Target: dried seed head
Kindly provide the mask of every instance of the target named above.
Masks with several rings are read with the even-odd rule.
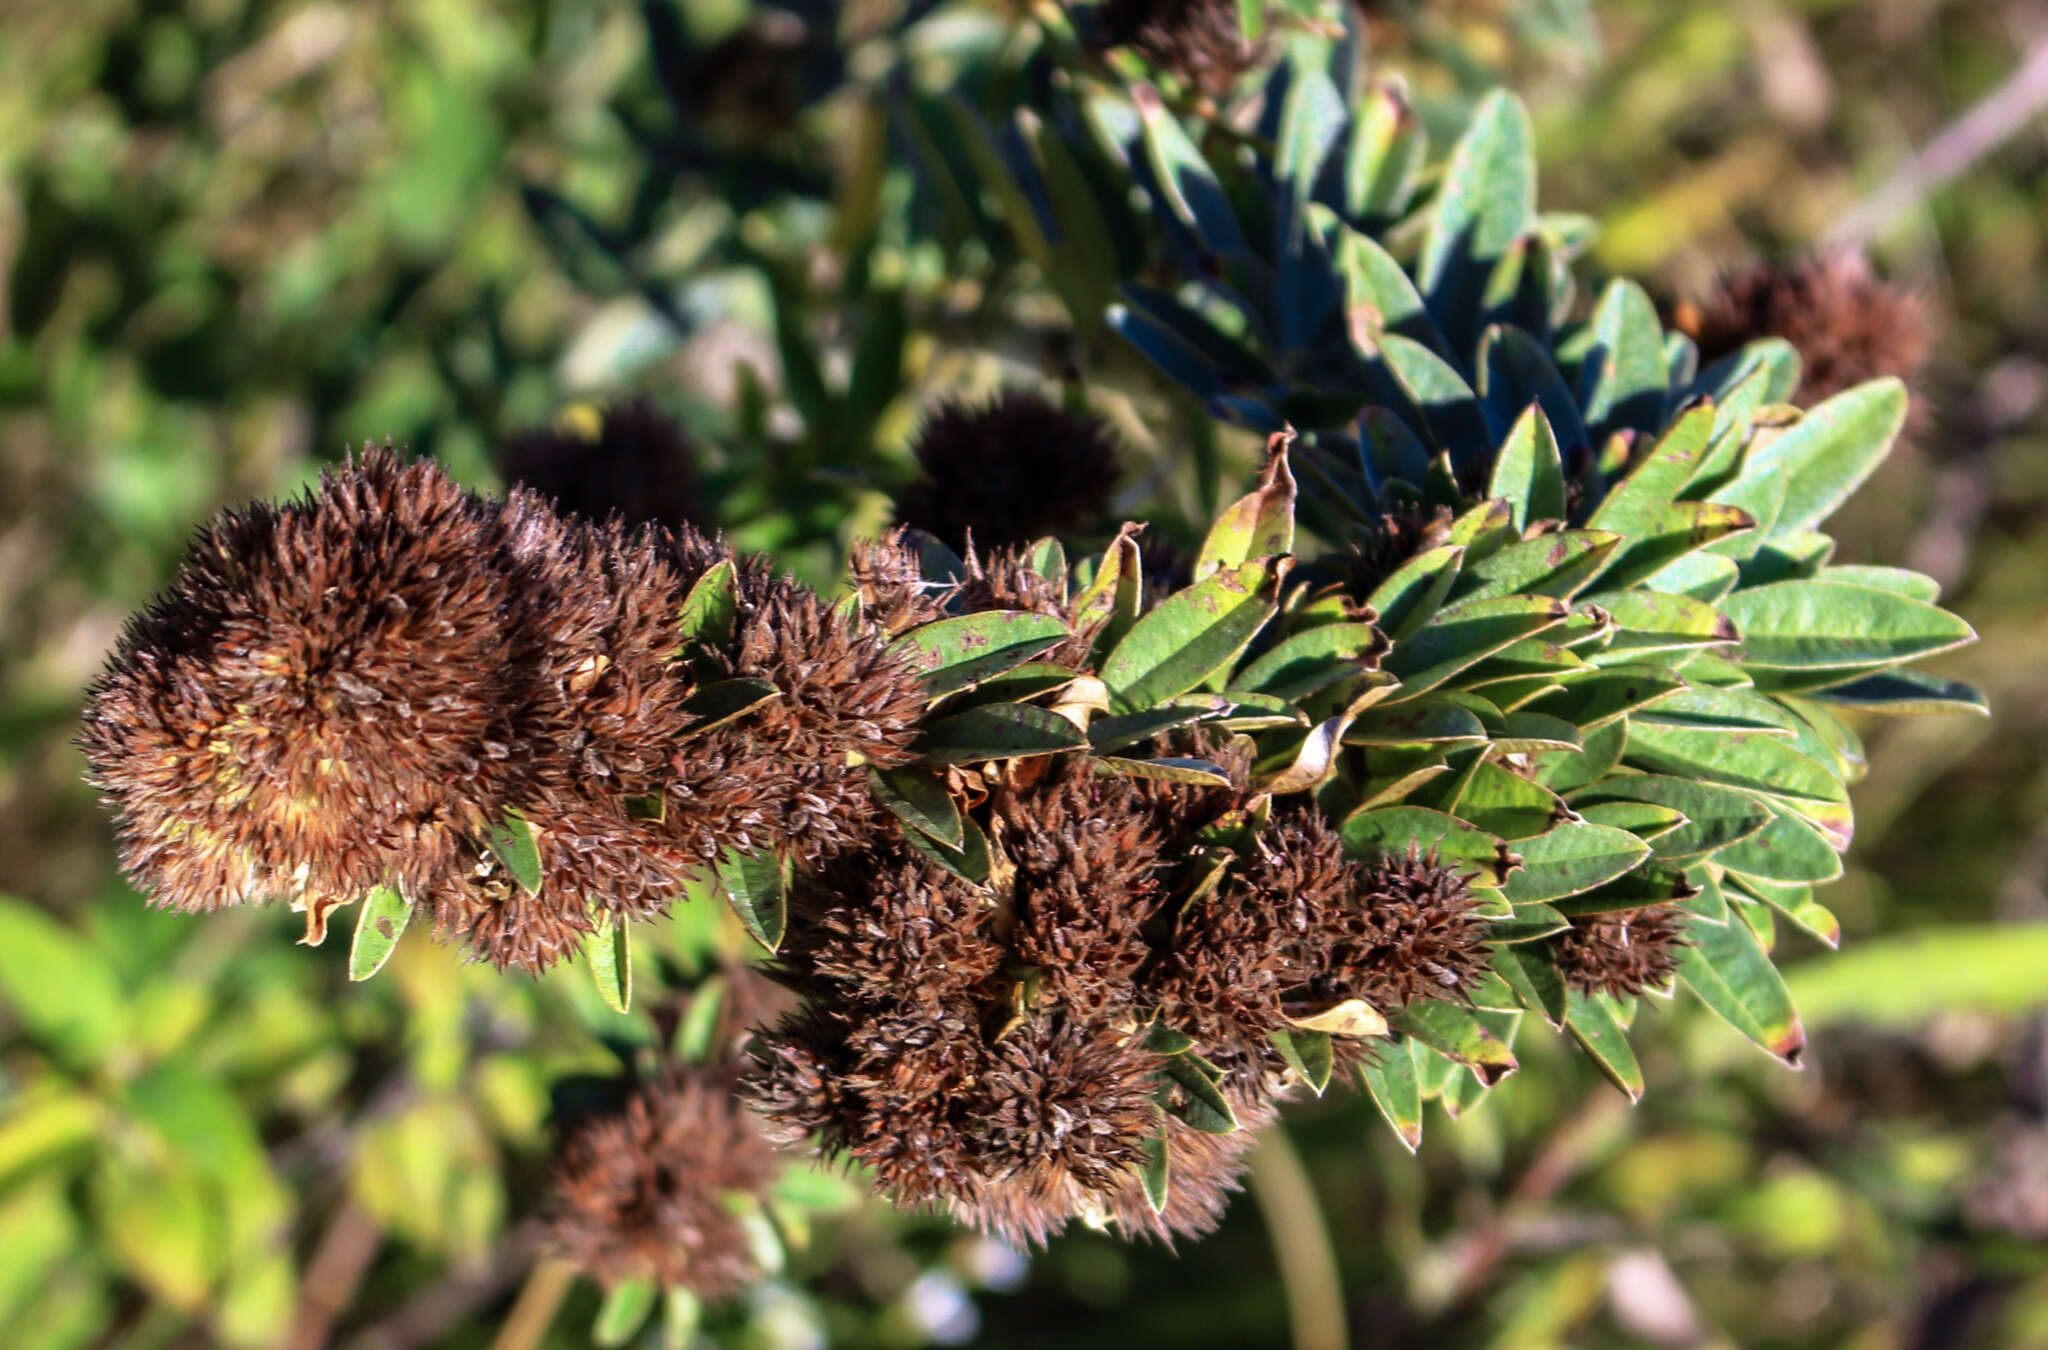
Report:
[[[531,429],[514,435],[496,449],[497,467],[508,484],[522,485],[552,501],[559,510],[597,522],[617,516],[629,526],[655,522],[670,526],[707,524],[709,510],[699,496],[694,449],[682,426],[642,399],[609,407],[603,412],[592,437],[573,427]]]
[[[1486,924],[1469,889],[1470,875],[1416,851],[1367,865],[1346,860],[1341,843],[1317,813],[1304,809],[1276,819],[1246,858],[1211,897],[1183,914],[1158,982],[1163,1019],[1204,1044],[1272,1068],[1269,1033],[1286,1028],[1290,1014],[1320,1011],[1357,998],[1385,1015],[1422,998],[1461,998],[1487,968]]]
[[[1017,922],[1009,940],[1017,962],[1040,971],[1045,994],[1091,1019],[1123,1016],[1139,999],[1134,979],[1151,952],[1142,932],[1164,898],[1160,872],[1165,844],[1148,795],[1130,780],[1095,777],[1083,762],[1026,792],[1004,790],[993,803],[1003,849],[1017,867],[1010,892]]]
[[[1801,358],[1800,404],[1808,406],[1870,379],[1890,375],[1913,381],[1921,371],[1932,338],[1932,318],[1922,297],[1879,278],[1861,254],[1843,250],[1782,264],[1757,264],[1727,277],[1701,305],[1680,304],[1675,322],[1699,344],[1701,365],[1711,364],[1756,339],[1777,336],[1791,343]]]
[[[1235,0],[1106,0],[1098,12],[1099,33],[1104,46],[1133,48],[1153,69],[1174,73],[1194,89],[1215,99],[1228,94],[1239,79],[1264,57],[1262,46],[1244,42]]]
[[[1348,863],[1344,901],[1319,913],[1314,948],[1323,954],[1314,964],[1305,995],[1319,1001],[1359,998],[1385,1014],[1424,999],[1463,999],[1489,968],[1488,925],[1470,888],[1471,871],[1442,863],[1412,845],[1405,857],[1387,857],[1367,867]],[[1300,850],[1314,850],[1319,858],[1341,855],[1341,845],[1319,817],[1310,816],[1298,836]]]
[[[864,839],[881,817],[867,786],[868,769],[905,763],[927,699],[921,680],[901,658],[889,652],[883,632],[824,602],[816,593],[750,564],[740,570],[737,635],[731,652],[719,654],[731,677],[766,680],[778,695],[732,722],[681,742],[671,756],[667,817],[671,837],[698,859],[714,862],[731,846],[757,852],[770,845],[809,867]]]
[[[978,1130],[977,1185],[946,1197],[956,1218],[1017,1244],[1044,1242],[1077,1216],[1107,1211],[1142,1162],[1145,1141],[1161,1128],[1161,1113],[1155,1100],[1161,1057],[1142,1048],[1131,1034],[1055,1016],[1032,1018],[994,1046],[971,1103]]]
[[[905,539],[906,529],[899,527],[878,540],[856,542],[851,551],[849,566],[851,579],[865,618],[891,637],[945,616],[947,599],[955,588],[951,583],[926,581],[917,552]]]
[[[788,133],[796,127],[801,101],[803,65],[808,27],[796,13],[780,9],[766,11],[699,53],[691,63],[686,93],[688,110],[714,137],[741,145],[760,146]]]
[[[1676,973],[1683,944],[1678,910],[1673,905],[1658,905],[1632,910],[1573,917],[1570,928],[1552,938],[1553,959],[1569,985],[1584,993],[1605,992],[1621,998],[1640,994],[1647,990],[1668,988]]]
[[[478,828],[506,791],[506,585],[494,562],[503,535],[493,512],[429,463],[406,464],[389,449],[366,449],[360,461],[328,475],[303,499],[230,511],[200,532],[174,583],[132,622],[90,696],[81,739],[94,783],[115,810],[124,868],[158,904],[192,912],[289,896],[302,899],[317,933],[328,910],[397,874],[418,882],[452,860],[462,836]]]
[[[1121,473],[1119,455],[1107,426],[1094,416],[1069,412],[1034,393],[1010,389],[981,407],[961,400],[941,404],[928,416],[913,446],[923,473],[899,499],[900,516],[905,524],[923,529],[961,551],[971,541],[983,548],[1024,543],[1046,534],[1060,535],[1084,528],[1105,510]]]
[[[565,1257],[607,1286],[645,1277],[716,1300],[736,1294],[760,1275],[742,1224],[727,1197],[759,1198],[778,1171],[775,1153],[722,1080],[699,1074],[678,1075],[639,1090],[620,1112],[586,1122],[569,1135],[559,1149],[549,1223],[550,1241]]]
[[[799,879],[791,898],[792,932],[782,955],[786,967],[840,1000],[877,1000],[933,1007],[984,998],[1011,956],[993,934],[993,903],[984,891],[931,864],[899,841],[889,838],[866,850],[843,854]]]

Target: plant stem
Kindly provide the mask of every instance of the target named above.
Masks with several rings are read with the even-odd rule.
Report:
[[[1319,1200],[1297,1150],[1283,1128],[1274,1125],[1265,1130],[1249,1156],[1249,1187],[1263,1213],[1288,1304],[1294,1350],[1343,1350],[1349,1344],[1345,1303],[1337,1262]]]
[[[554,1257],[543,1257],[532,1266],[513,1306],[492,1345],[492,1350],[533,1350],[539,1346],[576,1276],[576,1267]]]

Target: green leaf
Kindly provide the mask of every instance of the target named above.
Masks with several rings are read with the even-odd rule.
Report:
[[[1627,738],[1627,721],[1615,720],[1585,733],[1585,747],[1581,751],[1556,753],[1538,756],[1535,761],[1535,779],[1559,793],[1568,793],[1604,778],[1619,763]]]
[[[1237,568],[1252,560],[1288,554],[1293,550],[1296,483],[1289,467],[1286,437],[1276,435],[1256,490],[1225,509],[1212,525],[1197,559],[1193,578],[1199,582],[1226,568]]]
[[[1546,901],[1582,893],[1620,876],[1650,856],[1651,846],[1627,831],[1589,822],[1562,822],[1541,835],[1520,841],[1516,847],[1524,865],[1506,879],[1504,891],[1510,902],[1518,905]]]
[[[1395,697],[1405,701],[1433,689],[1511,643],[1534,635],[1562,621],[1571,610],[1565,602],[1544,596],[1509,596],[1461,602],[1441,609],[1426,625],[1396,644],[1381,666],[1403,682]]]
[[[1109,547],[1090,582],[1073,602],[1075,632],[1096,632],[1094,651],[1098,657],[1112,648],[1133,625],[1141,612],[1143,591],[1142,566],[1136,540],[1140,526],[1126,524]]]
[[[1687,923],[1679,970],[1680,978],[1716,1013],[1764,1050],[1797,1067],[1806,1044],[1805,1034],[1784,981],[1746,923],[1733,922],[1717,925],[1693,917]]]
[[[1453,592],[1456,600],[1481,599],[1517,594],[1570,599],[1599,572],[1615,548],[1623,543],[1622,536],[1608,532],[1572,530],[1551,534],[1510,545],[1466,568]]]
[[[1731,644],[1739,638],[1735,625],[1713,607],[1688,597],[1639,590],[1605,591],[1582,598],[1581,606],[1594,605],[1603,610],[1615,625],[1615,634],[1603,657],[1612,658],[1607,664],[1632,660],[1649,653],[1694,647]]]
[[[1843,870],[1840,856],[1822,833],[1786,809],[1771,804],[1771,819],[1761,830],[1741,841],[1722,848],[1713,855],[1715,861],[1737,872],[1783,883],[1823,883],[1838,878]]]
[[[1573,806],[1622,801],[1655,803],[1679,811],[1685,823],[1651,842],[1651,856],[1661,861],[1680,863],[1712,855],[1718,850],[1753,836],[1770,822],[1771,813],[1764,803],[1744,793],[1684,778],[1645,774],[1608,778],[1572,796]]]
[[[1405,269],[1373,239],[1347,226],[1339,230],[1335,262],[1345,281],[1348,330],[1357,350],[1368,357],[1377,350],[1382,335],[1391,332],[1418,343],[1445,360],[1451,359],[1451,352]],[[1389,471],[1406,455],[1372,461]],[[1407,429],[1378,426],[1373,429],[1404,435]],[[1376,484],[1390,474],[1368,473]]]
[[[1422,1136],[1422,1108],[1412,1041],[1402,1040],[1378,1048],[1361,1069],[1361,1078],[1376,1107],[1406,1148],[1412,1153],[1419,1147]]]
[[[1831,947],[1839,947],[1842,934],[1840,921],[1831,911],[1814,900],[1811,886],[1779,884],[1752,877],[1729,874],[1727,878],[1744,893],[1761,900],[1803,930]]]
[[[1493,439],[1503,441],[1501,457],[1514,448],[1515,433],[1528,421],[1528,410],[1535,408],[1544,420],[1542,434],[1552,439],[1550,454],[1556,455],[1556,445],[1585,445],[1589,440],[1575,399],[1544,345],[1522,329],[1502,324],[1489,326],[1480,340],[1478,370],[1480,403]],[[1518,530],[1529,519],[1560,519],[1565,515],[1561,500],[1555,513],[1526,515],[1515,523]],[[1494,472],[1497,477],[1501,468],[1497,457]]]
[[[1374,656],[1385,647],[1385,640],[1373,624],[1358,622],[1321,624],[1282,640],[1240,672],[1232,681],[1231,690],[1240,689],[1290,699],[1302,697],[1340,679],[1369,669],[1368,655]]]
[[[486,844],[522,889],[530,895],[537,895],[542,888],[543,870],[532,828],[524,813],[514,808],[506,808],[503,813],[502,824],[487,831]]]
[[[127,1009],[115,971],[102,954],[77,933],[36,908],[11,897],[0,897],[0,995],[5,997],[16,1023],[35,1040],[52,1047],[78,1067],[100,1064],[128,1038]]]
[[[367,893],[360,907],[349,956],[349,978],[353,981],[367,981],[380,970],[405,930],[412,913],[412,904],[393,886],[376,886]]]
[[[992,861],[986,836],[972,818],[962,816],[963,841],[960,847],[955,848],[936,839],[920,830],[903,832],[904,841],[933,862],[974,885],[984,885],[990,878]]]
[[[1712,407],[1702,405],[1683,413],[1654,445],[1640,455],[1622,479],[1614,484],[1587,522],[1589,528],[1610,530],[1628,537],[1632,542],[1665,516],[1694,473],[1707,450],[1714,414]]]
[[[1464,134],[1455,146],[1424,235],[1417,270],[1418,282],[1454,344],[1463,347],[1477,338],[1484,288],[1495,263],[1535,221],[1536,181],[1533,131],[1527,111],[1514,96],[1496,88],[1481,100]]]
[[[1170,597],[1142,617],[1103,662],[1099,677],[1109,689],[1113,711],[1130,714],[1195,688],[1233,662],[1274,613],[1279,583],[1287,572],[1287,560],[1262,560],[1227,569]]]
[[[1452,457],[1446,463],[1461,471],[1478,467],[1491,443],[1478,397],[1454,365],[1426,346],[1391,331],[1380,335],[1374,343],[1376,352],[1413,407],[1425,440],[1431,447]]]
[[[1814,697],[1833,704],[1873,712],[1893,714],[1913,714],[1967,712],[1989,715],[1988,703],[1980,692],[1964,683],[1905,669],[1884,671],[1818,692]]]
[[[1557,437],[1540,404],[1531,401],[1513,425],[1499,451],[1486,495],[1510,501],[1513,526],[1519,531],[1533,520],[1564,519],[1566,511],[1566,487]]]
[[[1349,216],[1355,219],[1391,219],[1405,211],[1424,160],[1427,138],[1422,125],[1399,88],[1382,82],[1369,89],[1354,111],[1345,165],[1345,198]]]
[[[1902,381],[1888,376],[1844,391],[1809,410],[1794,428],[1752,449],[1739,475],[1745,479],[1768,474],[1784,475],[1787,484],[1785,503],[1772,533],[1777,538],[1813,529],[1827,519],[1883,461],[1905,419],[1908,395]]]
[[[1482,758],[1464,784],[1451,811],[1459,817],[1506,841],[1520,841],[1542,834],[1565,810],[1561,801],[1552,791],[1491,761]]]
[[[887,770],[870,770],[870,785],[875,796],[903,822],[956,849],[963,847],[962,819],[950,793],[940,778],[928,772],[906,767]]]
[[[1233,783],[1228,769],[1209,761],[1191,758],[1167,757],[1147,759],[1135,759],[1112,756],[1097,756],[1091,761],[1095,774],[1128,777],[1209,787],[1229,788]]]
[[[1488,939],[1497,944],[1518,944],[1536,941],[1562,931],[1569,926],[1569,920],[1554,908],[1543,903],[1531,903],[1513,907],[1513,915],[1492,921],[1488,927]]]
[[[1236,706],[1231,698],[1222,695],[1207,696],[1203,703],[1171,704],[1134,713],[1096,718],[1091,721],[1087,732],[1092,748],[1099,753],[1106,753],[1149,740],[1160,733],[1230,711]]]
[[[1905,568],[1870,565],[1844,564],[1824,566],[1815,579],[1824,582],[1838,582],[1891,592],[1928,604],[1938,603],[1941,592],[1940,583],[1933,578]]]
[[[1401,805],[1356,812],[1343,821],[1340,832],[1348,852],[1357,858],[1406,857],[1412,845],[1427,854],[1434,847],[1445,866],[1471,866],[1486,885],[1502,885],[1515,857],[1497,837],[1442,812],[1422,807]]]
[[[1682,690],[1641,711],[1637,720],[1642,722],[1793,736],[1798,728],[1798,720],[1777,701],[1740,688],[1701,687]]]
[[[928,693],[934,698],[968,687],[1036,658],[1071,635],[1066,625],[1054,617],[1029,611],[995,610],[937,620],[906,632],[889,646],[922,676]]]
[[[1411,487],[1422,484],[1428,477],[1431,469],[1430,453],[1399,414],[1388,408],[1369,406],[1362,410],[1359,420],[1359,452],[1362,471],[1377,491],[1397,480]]]
[[[1590,341],[1581,382],[1591,444],[1598,445],[1617,430],[1627,428],[1653,435],[1663,426],[1669,378],[1655,304],[1639,284],[1617,277],[1602,294],[1590,322]],[[1705,447],[1712,416],[1710,411],[1700,429],[1692,463]],[[1672,489],[1672,495],[1685,484],[1683,478]]]
[[[702,1301],[699,1295],[682,1286],[673,1286],[666,1289],[663,1297],[662,1342],[663,1350],[686,1350],[695,1342],[702,1315]]]
[[[1582,734],[1612,722],[1639,709],[1650,708],[1687,687],[1680,676],[1653,667],[1621,666],[1593,670],[1583,677],[1571,678],[1561,689],[1536,701],[1531,710],[1547,713],[1582,729]]]
[[[1161,1071],[1165,1078],[1180,1089],[1180,1093],[1171,1095],[1166,1107],[1192,1128],[1205,1133],[1226,1134],[1236,1130],[1239,1123],[1228,1100],[1205,1068],[1214,1069],[1192,1051],[1167,1057]]]
[[[1837,802],[1844,798],[1844,787],[1827,767],[1789,746],[1781,736],[1664,725],[1638,721],[1631,724],[1626,755],[1629,762],[1650,772],[1717,783],[1762,793]]]
[[[1154,89],[1140,83],[1129,90],[1142,122],[1142,135],[1149,165],[1169,210],[1184,224],[1191,228],[1209,250],[1221,254],[1243,254],[1247,249],[1229,200],[1210,166]]]
[[[1472,711],[1450,703],[1427,699],[1391,708],[1372,708],[1361,714],[1344,735],[1347,745],[1385,745],[1456,744],[1478,742],[1487,739],[1487,728]]]
[[[1784,582],[1735,591],[1721,605],[1742,636],[1742,662],[1747,666],[1799,670],[1849,668],[1907,661],[1969,642],[1976,636],[1967,623],[1938,607],[1897,594],[1856,585],[1817,580]]]
[[[735,914],[750,936],[771,952],[778,950],[785,935],[787,922],[786,895],[788,878],[786,865],[773,855],[761,856],[730,847],[716,865],[717,877]]]
[[[975,707],[928,723],[913,747],[927,764],[960,764],[1025,757],[1088,748],[1088,738],[1073,722],[1055,712],[1027,704],[997,703]]]
[[[596,928],[581,938],[581,948],[585,956],[592,981],[605,1003],[615,1012],[623,1014],[629,1010],[632,995],[631,928],[607,911],[596,915]]]
[[[1605,1000],[1573,989],[1568,991],[1565,1024],[1575,1040],[1606,1077],[1633,1102],[1640,1100],[1645,1088],[1642,1071],[1626,1039],[1626,1031]]]
[[[1421,553],[1406,561],[1368,596],[1367,605],[1378,615],[1377,626],[1397,641],[1412,633],[1433,617],[1460,574],[1465,549],[1457,546],[1444,546]]]
[[[680,609],[677,625],[681,654],[688,655],[693,643],[719,650],[729,646],[734,636],[738,608],[735,565],[729,560],[722,560],[706,570],[691,587]]]
[[[1170,1195],[1170,1148],[1167,1132],[1163,1128],[1144,1140],[1140,1177],[1147,1201],[1154,1213],[1163,1213]]]
[[[1323,1096],[1332,1075],[1334,1063],[1330,1036],[1328,1032],[1293,1029],[1272,1031],[1268,1037],[1288,1065],[1318,1097]]]
[[[657,1284],[650,1278],[637,1278],[621,1281],[606,1292],[591,1333],[595,1344],[604,1347],[617,1347],[627,1345],[652,1313],[657,1295]]]
[[[1467,1009],[1445,1000],[1415,1002],[1391,1019],[1391,1025],[1458,1064],[1471,1069],[1483,1085],[1491,1087],[1519,1067],[1509,1046]]]
[[[1566,1016],[1567,1006],[1566,986],[1546,944],[1530,941],[1507,945],[1495,945],[1491,964],[1525,1008],[1542,1014],[1553,1026],[1563,1025]],[[1568,923],[1559,916],[1560,926]]]

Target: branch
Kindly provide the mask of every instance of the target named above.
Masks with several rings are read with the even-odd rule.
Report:
[[[1947,127],[1829,230],[1825,242],[1831,246],[1857,247],[1886,231],[1896,218],[1957,177],[2024,127],[2028,120],[2048,105],[2048,39],[2036,43],[2016,70],[1999,87]]]

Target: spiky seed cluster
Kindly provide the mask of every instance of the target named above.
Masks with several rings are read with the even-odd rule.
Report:
[[[1155,1101],[1161,1058],[1143,1045],[1140,973],[1151,952],[1143,934],[1166,895],[1160,860],[1167,845],[1143,791],[1127,781],[1093,777],[1079,764],[1029,786],[997,785],[989,802],[991,846],[1005,857],[1004,873],[987,887],[970,883],[896,844],[824,866],[794,897],[785,975],[808,1002],[761,1041],[752,1091],[761,1108],[792,1138],[815,1136],[824,1148],[862,1161],[900,1202],[947,1207],[960,1218],[1019,1241],[1041,1241],[1078,1214],[1121,1216],[1134,1231],[1158,1231],[1134,1169],[1163,1120]]]
[[[373,449],[301,500],[231,512],[202,533],[173,586],[133,622],[91,697],[82,738],[94,780],[117,811],[125,866],[158,903],[192,911],[287,897],[307,910],[309,940],[320,940],[330,910],[390,882],[430,907],[438,933],[499,966],[544,970],[608,915],[625,921],[665,911],[689,876],[735,845],[809,860],[843,847],[872,823],[865,767],[901,761],[924,702],[916,676],[886,652],[884,636],[752,562],[736,563],[734,630],[686,646],[677,620],[692,587],[731,552],[688,527],[636,529],[561,515],[532,490],[495,503],[465,493],[434,466]],[[741,718],[711,728],[690,701],[705,677],[759,680],[775,696]],[[511,807],[529,822],[543,877],[538,894],[527,894],[485,840]]]
[[[639,1090],[618,1113],[586,1121],[565,1139],[558,1153],[549,1223],[550,1240],[562,1255],[607,1286],[648,1277],[667,1287],[683,1287],[708,1300],[731,1296],[761,1274],[733,1201],[758,1200],[778,1171],[777,1155],[722,1078],[678,1073]]]
[[[1702,304],[1679,306],[1675,319],[1699,346],[1702,365],[1709,364],[1762,337],[1781,337],[1797,350],[1802,364],[1798,401],[1808,406],[1875,377],[1897,376],[1911,381],[1921,370],[1932,336],[1928,309],[1922,298],[1879,277],[1860,253],[1839,250],[1782,264],[1759,263],[1726,277]]]
[[[730,847],[754,853],[770,846],[808,867],[864,839],[879,817],[867,785],[870,768],[889,768],[907,761],[927,696],[914,671],[887,650],[886,634],[836,608],[806,588],[751,566],[740,570],[734,646],[715,656],[728,678],[764,681],[775,695],[737,720],[688,738],[672,751],[667,813],[671,834],[695,856],[717,860]]]
[[[709,526],[708,512],[699,492],[695,449],[683,427],[649,403],[639,399],[605,408],[591,436],[572,424],[530,429],[511,436],[495,449],[496,465],[508,484],[523,485],[551,501],[560,511],[599,522],[616,516],[629,525],[651,524]]]
[[[922,472],[898,500],[901,522],[926,531],[960,551],[971,541],[982,548],[1023,543],[1041,536],[1083,530],[1105,511],[1121,474],[1120,457],[1108,427],[1095,416],[1070,412],[1029,391],[1007,390],[981,406],[960,399],[943,403],[929,414],[913,445]]]
[[[1388,1014],[1424,998],[1461,998],[1487,967],[1486,923],[1470,890],[1470,874],[1415,851],[1364,865],[1347,859],[1335,833],[1311,810],[1278,818],[1257,843],[1257,851],[1206,901],[1183,915],[1158,983],[1166,1020],[1202,1040],[1256,1061],[1270,1055],[1266,1038],[1295,1019],[1316,1017],[1354,999]]]
[[[1240,78],[1263,58],[1262,46],[1244,42],[1236,0],[1109,0],[1098,8],[1099,37],[1106,47],[1129,47],[1155,69],[1175,74],[1194,90],[1216,99],[1228,94]]]
[[[123,864],[133,881],[163,906],[190,911],[304,896],[310,907],[355,896],[397,872],[416,879],[443,868],[506,791],[514,769],[507,719],[510,596],[504,574],[487,563],[503,547],[503,523],[434,468],[370,450],[352,470],[329,475],[304,499],[229,511],[200,532],[174,583],[129,624],[107,668],[91,690],[81,738],[92,780],[115,811]]]
[[[1620,998],[1669,987],[1676,973],[1684,944],[1677,907],[1670,905],[1657,905],[1637,909],[1573,917],[1571,927],[1551,939],[1555,964],[1569,985],[1583,993],[1605,992]]]
[[[1149,1039],[1155,1021],[1190,1036],[1224,1076],[1220,1089],[1249,1128],[1270,1117],[1287,1072],[1269,1034],[1351,998],[1390,1012],[1419,997],[1458,998],[1486,963],[1483,926],[1464,874],[1417,855],[1366,866],[1346,860],[1336,836],[1310,811],[1281,817],[1213,895],[1170,907],[1196,834],[1245,801],[1242,789],[1199,788],[1091,775],[1084,760],[1038,778],[1005,776],[989,784],[983,811],[993,864],[990,885],[974,885],[897,843],[832,863],[798,885],[783,972],[806,1004],[759,1041],[751,1095],[791,1143],[804,1137],[865,1164],[900,1202],[936,1206],[1013,1240],[1041,1241],[1079,1215],[1159,1238],[1207,1230],[1235,1182],[1244,1144],[1216,1140],[1161,1112],[1167,1058]],[[1147,1144],[1165,1131],[1173,1147],[1171,1203],[1155,1214],[1139,1178]],[[1245,750],[1190,731],[1172,748],[1204,754],[1242,780]],[[1355,1042],[1335,1050],[1347,1061],[1362,1053]]]

